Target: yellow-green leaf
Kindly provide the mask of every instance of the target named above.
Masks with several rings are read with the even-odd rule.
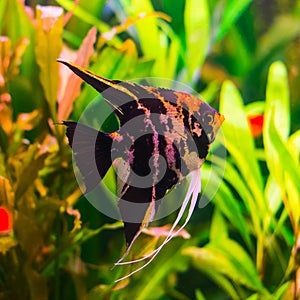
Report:
[[[251,212],[258,216],[263,216],[266,210],[266,206],[263,191],[263,180],[255,154],[255,148],[254,141],[251,135],[242,98],[241,97],[238,91],[230,81],[226,81],[222,87],[220,98],[220,111],[225,117],[225,121],[222,127],[225,137],[226,146],[233,158],[235,163],[244,179],[251,194],[250,195],[256,207],[255,211]],[[235,186],[236,182],[230,182]],[[250,206],[250,201],[248,201],[248,205]],[[238,185],[235,189],[239,189]]]
[[[290,130],[290,113],[289,92],[287,74],[286,68],[282,62],[274,62],[271,66],[269,70],[267,87],[266,96],[266,102],[265,119],[267,124],[270,117],[272,108],[274,106],[274,118],[276,122],[275,125],[278,130],[278,132],[283,139],[283,140],[287,140]]]
[[[185,3],[184,19],[186,35],[186,43],[187,47],[186,60],[186,65],[188,69],[188,78],[191,79],[195,71],[200,68],[205,58],[208,48],[209,44],[210,22],[210,18],[208,4],[206,0],[187,0]]]
[[[59,7],[47,6],[40,6],[38,5],[36,10],[37,26],[35,48],[36,59],[40,69],[40,75],[39,77],[44,91],[45,97],[48,103],[52,117],[57,122],[56,109],[56,105],[59,82],[59,66],[56,61],[62,49],[63,18],[63,9]]]
[[[13,247],[17,245],[17,241],[13,238],[9,236],[2,236],[4,237],[0,237],[0,253],[4,254],[4,255]]]
[[[3,205],[11,209],[14,207],[14,193],[12,189],[12,187],[9,180],[8,179],[1,176],[0,177],[0,205]]]
[[[247,252],[236,242],[230,239],[225,238],[211,243],[202,248],[190,247],[183,250],[183,253],[192,257],[196,267],[205,272],[207,269],[213,277],[221,274],[226,276],[226,277],[251,289],[258,291],[263,291],[264,289],[257,272],[256,268]]]

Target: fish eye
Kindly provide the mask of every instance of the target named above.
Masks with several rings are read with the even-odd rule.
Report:
[[[211,124],[213,121],[213,115],[210,113],[208,113],[204,115],[203,120],[205,124]]]

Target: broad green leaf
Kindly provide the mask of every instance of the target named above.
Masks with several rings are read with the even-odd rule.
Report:
[[[214,182],[210,180],[209,184],[211,185],[211,188],[216,188],[217,192],[213,200],[214,203],[222,213],[233,225],[240,233],[248,247],[252,250],[253,246],[251,242],[249,231],[240,205],[236,198],[230,189],[224,181],[219,185],[214,186]],[[205,178],[203,178],[204,184],[205,182]]]
[[[271,113],[271,111],[274,107],[274,117],[276,122],[275,125],[278,130],[278,132],[283,139],[283,140],[287,140],[290,130],[290,113],[289,92],[287,75],[287,71],[285,67],[282,62],[274,62],[270,67],[268,77],[266,96],[265,121],[266,125],[268,123]]]
[[[224,178],[235,190],[241,198],[250,215],[256,234],[258,234],[261,230],[260,224],[260,220],[263,216],[257,212],[257,204],[245,182],[241,177],[236,168],[234,168],[233,164],[228,161],[226,165],[225,173],[223,174]],[[245,222],[242,210],[239,206],[239,204],[236,199],[229,187],[224,183],[224,187],[225,185],[227,190],[227,200],[225,203],[222,199],[222,195],[220,198],[218,194],[216,194],[218,201],[218,206],[220,206],[227,217],[236,227],[242,234],[242,236],[247,237],[245,241],[250,242],[250,238],[248,229]]]
[[[216,41],[220,41],[236,22],[249,5],[251,4],[252,0],[242,0],[238,1],[232,0],[227,0],[229,1],[225,1],[226,5],[223,13],[220,25],[218,27],[216,37]]]
[[[152,76],[165,77],[173,78],[177,60],[179,44],[176,35],[170,33],[171,30],[167,26],[160,18],[169,21],[169,17],[164,14],[154,11],[152,4],[150,0],[141,1],[135,0],[134,1],[122,0],[121,2],[128,16],[124,23],[129,23],[131,19],[135,20],[134,25],[138,34],[138,39],[145,59],[154,59],[155,61],[152,71]]]
[[[289,137],[287,146],[288,146],[290,152],[294,159],[296,164],[299,164],[300,162],[300,130],[298,130]]]
[[[224,239],[228,238],[228,230],[227,225],[223,216],[218,208],[215,208],[212,220],[210,231],[210,241],[221,239],[225,240]]]
[[[28,38],[32,36],[32,30],[34,29],[32,20],[29,17],[25,10],[25,7],[22,1],[14,0],[4,0],[0,2],[0,29],[1,35],[8,36],[11,40],[13,45],[22,37]],[[12,23],[12,19],[14,22]]]
[[[179,39],[174,33],[166,22],[162,20],[158,20],[159,25],[163,29],[160,32],[160,54],[156,58],[156,62],[153,69],[152,74],[159,77],[173,79],[175,76],[176,69],[179,56],[182,51]]]
[[[256,294],[252,294],[249,298],[248,296],[247,300],[259,300],[259,296],[260,298],[259,294],[255,293]]]
[[[81,19],[75,16],[76,17],[71,17],[71,18],[67,24],[66,29],[69,30],[75,34],[81,39],[83,39],[87,34],[93,24],[88,23]],[[104,0],[91,1],[89,0],[80,0],[78,4],[80,8],[88,13],[92,16],[99,22],[99,16],[100,16],[106,1]]]
[[[203,294],[200,290],[196,290],[195,297],[196,295],[196,300],[206,300],[205,296]]]
[[[288,290],[289,289],[294,290],[293,285],[295,284],[291,281],[288,281],[279,286],[275,293],[272,294],[272,300],[280,300],[285,299],[287,300],[289,296],[285,295],[285,294]]]
[[[119,50],[121,55],[118,62],[117,63],[112,69],[111,67],[111,72],[113,72],[112,77],[113,78],[118,79],[126,79],[127,76],[133,71],[137,61],[138,55],[136,47],[133,41],[129,39],[122,44],[122,45]]]
[[[133,282],[133,287],[135,284],[135,287],[131,289],[131,293],[129,295],[137,300],[156,298],[157,299],[165,293],[163,287],[163,283],[166,279],[172,272],[181,270],[181,271],[185,270],[188,266],[186,262],[187,258],[182,256],[182,239],[178,238],[179,239],[174,240],[164,247],[160,254],[156,258],[156,263],[151,265],[147,267],[147,271],[145,275],[140,277],[138,281]],[[144,245],[141,245],[142,249],[144,248]],[[189,243],[190,241],[185,242]]]
[[[254,101],[256,102],[252,102],[246,105],[245,108],[246,112],[248,115],[263,114],[265,110],[265,101]]]
[[[232,299],[240,299],[240,296],[235,285],[224,275],[220,273],[215,272],[215,271],[216,270],[207,268],[204,270],[202,270],[202,272],[212,279],[216,284],[218,286],[226,292],[231,298]]]
[[[203,271],[203,270],[207,269],[216,274],[222,274],[237,283],[244,285],[253,290],[262,292],[264,289],[252,260],[242,247],[234,241],[229,239],[225,239],[221,240],[217,240],[208,244],[202,248],[190,247],[184,250],[184,254],[191,256],[195,263],[196,267]]]
[[[281,197],[280,189],[275,179],[272,175],[270,175],[266,183],[265,190],[265,196],[268,202],[271,212],[275,215],[282,204]]]
[[[151,74],[151,70],[152,70],[155,63],[155,61],[153,60],[146,60],[142,59],[144,60],[138,60],[133,71],[129,76],[133,79],[149,77]]]
[[[276,179],[279,186],[280,186],[283,199],[285,199],[284,203],[289,214],[293,225],[297,227],[300,217],[300,178],[299,167],[296,165],[292,155],[289,150],[281,135],[276,127],[276,123],[275,118],[276,114],[274,109],[274,113],[271,112],[271,115],[269,121],[266,125],[266,132],[269,138],[269,140],[267,137],[265,145],[267,152],[269,148],[267,159],[268,163],[272,159],[273,168],[270,171]]]
[[[190,81],[195,74],[195,72],[199,71],[203,63],[207,53],[209,45],[210,23],[210,18],[208,5],[206,0],[188,0],[185,2],[184,19],[185,30],[186,40],[186,56],[185,63],[188,70],[188,78]]]
[[[265,65],[265,62],[270,60],[275,54],[284,49],[299,35],[300,29],[300,25],[299,20],[290,14],[283,14],[278,16],[267,29],[269,30],[258,40],[257,45],[258,47],[256,53],[256,66]],[[286,34],[277,34],[280,32],[284,32]]]
[[[69,11],[72,11],[73,15],[77,17],[86,23],[92,25],[92,26],[96,26],[99,31],[102,32],[110,31],[111,28],[105,23],[100,20],[95,16],[79,5],[74,5],[74,1],[68,0],[56,0],[56,2],[64,8]]]
[[[179,56],[180,52],[182,51],[180,41],[175,34],[174,34],[167,36],[170,40],[170,44],[168,48],[168,50],[164,59],[165,65],[165,72],[161,75],[165,78],[169,78],[171,79],[175,78],[176,69]],[[163,59],[162,58],[159,63],[163,63]]]
[[[147,59],[155,58],[159,56],[161,47],[160,42],[160,38],[159,29],[157,25],[157,17],[150,18],[143,18],[136,23],[135,26],[137,30],[139,39],[143,53]],[[128,0],[121,0],[122,5],[129,16],[135,17],[150,14],[154,12],[152,4],[150,0],[139,1],[137,0],[130,1]]]
[[[249,68],[252,68],[253,54],[251,53],[251,49],[248,49],[249,45],[247,43],[247,38],[238,30],[236,26],[234,26],[227,35],[225,44],[229,46],[226,47],[233,50],[227,50],[229,55],[227,56],[226,61],[227,69],[229,69],[231,75],[238,77],[247,76],[248,72],[249,72]],[[239,51],[235,51],[235,49],[239,49]],[[238,3],[240,2],[235,2]]]
[[[195,294],[196,298],[196,300],[206,300],[205,296],[203,294],[200,290],[196,290]]]
[[[35,48],[36,58],[38,64],[40,68],[40,81],[43,87],[45,97],[48,103],[53,120],[57,122],[56,107],[59,82],[59,65],[56,61],[62,49],[63,14],[63,9],[59,7],[41,6],[37,6],[36,12],[37,18],[37,27]]]
[[[264,129],[264,144],[266,152],[266,161],[271,174],[276,180],[281,190],[281,195],[284,200],[284,203],[294,226],[298,226],[300,206],[299,201],[299,194],[300,178],[298,168],[298,162],[294,160],[295,155],[291,153],[287,144],[286,143],[290,129],[289,93],[287,79],[287,72],[285,66],[280,62],[274,62],[270,68],[267,87],[267,93]]]
[[[254,141],[251,136],[242,100],[237,90],[231,82],[227,81],[222,86],[220,98],[220,111],[225,117],[225,121],[222,125],[222,128],[225,135],[225,140],[226,146],[245,181],[249,189],[253,194],[256,199],[257,209],[262,216],[265,214],[266,206],[263,191],[263,183],[261,174],[258,163],[256,159]]]

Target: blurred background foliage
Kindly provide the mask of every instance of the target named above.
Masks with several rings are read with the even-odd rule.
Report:
[[[300,187],[299,157],[300,149],[300,95],[299,84],[300,50],[300,1],[200,0],[115,0],[43,1],[1,0],[0,5],[0,222],[0,299],[159,299],[300,299],[299,249]],[[164,78],[171,88],[177,88],[176,81],[195,89],[204,99],[223,113],[226,119],[223,125],[224,140],[216,143],[215,149],[226,146],[227,158],[225,170],[223,158],[208,159],[203,169],[204,196],[209,197],[211,191],[218,190],[209,205],[195,211],[187,230],[191,235],[190,239],[176,238],[169,243],[151,265],[131,278],[116,284],[114,280],[129,272],[131,267],[111,268],[124,251],[122,225],[98,212],[81,194],[73,172],[71,152],[64,137],[64,129],[52,124],[67,119],[79,120],[82,112],[94,98],[104,111],[103,101],[94,90],[84,84],[55,61],[59,57],[69,59],[105,77],[115,79]],[[152,250],[160,238],[146,233],[139,238],[133,250],[138,255]],[[114,131],[117,125],[113,117],[102,126],[104,131]],[[156,225],[171,223],[175,215],[170,215]],[[215,171],[209,173],[213,162]]]

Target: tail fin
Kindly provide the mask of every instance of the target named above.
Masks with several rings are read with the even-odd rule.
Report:
[[[66,134],[74,155],[76,163],[81,173],[84,184],[85,182],[86,189],[85,193],[89,192],[98,185],[101,180],[105,175],[112,164],[111,155],[111,150],[112,140],[111,136],[87,126],[76,122],[68,121],[64,121],[63,125],[67,126]]]

